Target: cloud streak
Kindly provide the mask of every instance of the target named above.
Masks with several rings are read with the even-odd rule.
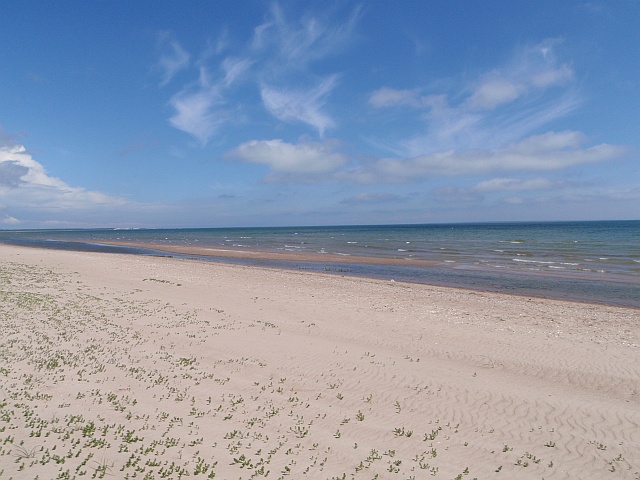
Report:
[[[340,52],[349,44],[360,16],[360,9],[356,7],[344,22],[328,23],[323,18],[309,14],[304,15],[297,21],[289,21],[278,4],[274,3],[266,16],[265,21],[254,29],[254,37],[251,43],[252,50],[262,55],[266,53],[270,59],[268,66],[272,74],[279,75],[282,70],[307,70],[312,63]]]
[[[524,179],[504,178],[495,178],[481,182],[473,187],[473,191],[484,192],[524,191],[537,190],[547,190],[554,187],[555,183],[548,179],[539,177],[539,178]]]

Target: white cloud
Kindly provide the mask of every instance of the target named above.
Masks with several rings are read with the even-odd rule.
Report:
[[[316,129],[322,138],[327,129],[335,127],[336,123],[323,108],[331,91],[337,86],[339,74],[325,75],[319,82],[312,70],[313,63],[329,56],[339,54],[350,41],[359,16],[359,9],[355,9],[346,21],[332,24],[320,17],[307,14],[295,21],[289,21],[278,5],[274,3],[264,23],[255,29],[251,52],[261,61],[258,75],[262,100],[267,112],[280,120],[287,122],[302,122]]]
[[[504,71],[492,72],[484,77],[474,88],[472,93],[466,102],[466,107],[475,110],[493,110],[501,105],[510,103],[519,98],[532,92],[532,89],[545,89],[565,84],[571,81],[574,77],[573,71],[566,63],[557,68],[552,65],[532,65],[528,64],[520,68],[516,68],[511,71]]]
[[[420,94],[419,90],[415,89],[411,90],[400,90],[387,87],[383,87],[373,92],[369,98],[369,103],[374,107],[379,108],[401,106],[408,106],[416,108],[427,106],[427,104]]]
[[[430,175],[462,175],[509,171],[543,171],[556,170],[577,165],[594,163],[616,159],[627,154],[627,149],[621,146],[602,144],[584,148],[582,146],[585,141],[584,135],[578,132],[550,132],[545,134],[531,136],[497,149],[480,149],[460,151],[451,150],[422,155],[406,159],[382,159],[377,162],[378,177],[382,179],[395,179],[399,181],[411,180]]]
[[[220,128],[230,117],[229,111],[225,108],[228,103],[227,98],[227,91],[236,83],[247,76],[253,62],[247,58],[233,57],[228,57],[220,61],[219,72],[211,72],[205,64],[204,58],[199,61],[198,76],[196,80],[185,85],[170,98],[169,103],[175,112],[169,119],[170,124],[176,128],[194,137],[204,146],[213,136],[217,134]],[[187,64],[181,64],[182,68],[186,68]],[[204,57],[208,56],[210,52],[206,52]]]
[[[473,187],[473,190],[481,192],[519,191],[538,190],[547,190],[554,187],[555,183],[548,179],[544,178],[521,179],[507,178],[495,178],[478,183],[478,184]]]
[[[492,110],[504,104],[508,104],[522,97],[537,93],[541,90],[565,84],[574,79],[574,73],[571,67],[565,64],[558,66],[553,51],[553,46],[558,42],[554,40],[548,40],[536,45],[527,47],[517,52],[512,60],[505,67],[491,71],[483,76],[472,87],[472,93],[465,102],[465,106],[473,110]]]
[[[526,95],[540,92],[549,88],[569,84],[574,78],[573,69],[567,64],[558,65],[552,48],[557,42],[553,40],[548,40],[537,45],[526,47],[516,52],[511,61],[501,68],[494,69],[482,75],[479,79],[464,87],[462,94],[455,94],[456,98],[463,98],[458,106],[447,108],[452,112],[462,113],[466,111],[483,110],[493,110],[501,106],[509,104]],[[443,104],[448,104],[447,95],[422,95],[419,89],[396,89],[388,87],[383,87],[371,93],[369,103],[377,108],[400,106],[408,106],[414,108],[427,108],[436,109]],[[436,104],[432,103],[439,98]]]
[[[240,58],[226,58],[222,63],[222,67],[225,73],[223,82],[226,87],[228,87],[241,77],[246,74],[246,73],[253,63],[251,60]]]
[[[283,121],[297,121],[305,123],[317,129],[322,138],[326,129],[334,127],[335,123],[322,109],[326,101],[326,97],[336,85],[338,77],[334,75],[325,79],[315,86],[306,90],[277,89],[262,85],[261,95],[265,107],[270,114]]]
[[[319,17],[308,14],[303,16],[297,21],[289,21],[280,7],[274,3],[264,22],[255,28],[252,46],[254,51],[261,51],[268,50],[267,55],[273,59],[270,63],[270,67],[280,70],[293,67],[298,70],[305,70],[310,63],[342,51],[345,45],[349,43],[354,29],[360,15],[360,9],[355,9],[345,22],[333,24],[328,23]]]
[[[539,88],[561,85],[571,81],[574,77],[574,71],[566,64],[558,68],[542,71],[534,75],[531,80],[531,84]]]
[[[125,201],[121,199],[112,197],[99,192],[86,190],[83,188],[70,186],[60,179],[49,176],[43,166],[31,157],[23,146],[17,145],[0,146],[0,199],[3,203],[3,210],[18,210],[22,211],[33,210],[43,211],[60,210],[84,210],[104,206],[111,207],[125,205]],[[5,212],[3,217],[0,221],[6,224],[16,224],[19,220]]]
[[[627,147],[605,144],[586,146],[586,137],[579,132],[566,131],[532,136],[496,149],[450,150],[406,158],[361,159],[361,164],[339,151],[340,145],[337,141],[316,142],[302,141],[296,144],[287,143],[280,139],[263,141],[256,140],[244,143],[225,155],[226,159],[262,164],[268,166],[271,173],[266,179],[277,181],[301,180],[306,181],[336,181],[350,183],[379,184],[419,182],[434,176],[460,176],[494,174],[510,172],[536,172],[555,171],[571,167],[621,159],[629,153]],[[507,177],[498,177],[483,181],[467,191],[479,193],[506,191],[547,190],[558,184],[542,177],[523,179]]]
[[[161,43],[163,48],[166,48],[165,52],[159,58],[158,65],[162,73],[162,77],[161,86],[167,85],[177,73],[189,66],[190,58],[189,53],[185,51],[177,41],[170,39],[168,34],[161,35]]]
[[[347,157],[343,154],[336,152],[336,142],[327,141],[320,143],[303,141],[297,144],[287,143],[279,139],[258,141],[245,142],[224,156],[228,159],[267,165],[274,172],[280,174],[309,175],[315,175],[332,173],[347,163]]]
[[[225,103],[217,84],[210,85],[206,69],[201,69],[200,79],[196,88],[188,87],[174,95],[170,102],[176,112],[169,120],[173,126],[197,138],[202,144],[206,144],[211,137],[215,134],[222,123],[226,120],[226,116],[221,107]]]
[[[225,37],[224,48],[211,47],[193,63],[199,67],[198,79],[185,85],[173,95],[169,103],[175,111],[170,120],[171,125],[193,136],[202,144],[206,144],[231,117],[229,110],[240,110],[248,102],[246,94],[238,95],[239,84],[253,86],[259,90],[266,112],[284,122],[301,122],[313,127],[322,137],[326,130],[335,126],[336,122],[324,109],[328,96],[338,83],[339,74],[324,74],[320,76],[313,72],[313,63],[328,56],[339,54],[350,41],[359,16],[359,9],[355,9],[344,22],[331,22],[323,17],[306,14],[295,20],[288,20],[278,5],[274,4],[269,11],[264,22],[255,28],[252,40],[235,52],[231,51],[230,43]],[[164,45],[168,50],[160,59],[159,64],[163,73],[161,85],[165,85],[180,71],[190,66],[189,55],[178,43],[165,34]],[[221,109],[224,104],[228,111]]]
[[[477,86],[467,102],[467,107],[473,110],[478,109],[493,109],[502,104],[508,103],[518,98],[525,89],[523,85],[514,82],[506,78],[497,77],[484,80],[482,83]]]
[[[569,64],[558,61],[554,52],[559,41],[547,40],[536,45],[521,48],[514,53],[511,59],[502,66],[491,70],[449,92],[434,92],[432,88],[396,89],[386,86],[370,93],[369,104],[377,108],[392,107],[405,107],[422,110],[423,127],[412,118],[413,125],[419,125],[421,132],[396,142],[394,146],[387,148],[396,156],[415,157],[445,152],[449,150],[493,150],[532,134],[549,123],[570,113],[581,103],[574,81],[574,71]],[[390,144],[390,140],[384,141],[376,138],[378,144]]]

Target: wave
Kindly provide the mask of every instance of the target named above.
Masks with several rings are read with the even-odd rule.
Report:
[[[548,261],[530,260],[514,258],[513,257],[512,261],[526,263],[540,264],[547,265],[560,265],[573,266],[577,266],[581,265],[578,263],[566,262]]]

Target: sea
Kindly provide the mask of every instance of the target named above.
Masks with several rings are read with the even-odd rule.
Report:
[[[587,221],[581,222],[538,222],[347,226],[165,229],[118,229],[0,230],[0,243],[57,249],[160,256],[345,275],[472,289],[636,308],[640,308],[640,221]],[[172,246],[186,246],[229,250],[313,254],[313,262],[299,255],[281,255],[279,259],[217,257],[213,255],[171,253],[162,249]],[[114,246],[112,242],[123,242],[130,246]],[[324,255],[332,261],[322,261]]]

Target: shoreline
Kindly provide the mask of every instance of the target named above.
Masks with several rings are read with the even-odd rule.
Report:
[[[280,261],[322,262],[333,263],[355,263],[362,264],[431,266],[440,264],[439,262],[413,259],[365,256],[359,256],[347,254],[342,255],[329,253],[314,253],[286,252],[270,250],[221,248],[189,245],[169,245],[157,243],[132,242],[101,241],[96,244],[152,249],[187,255],[219,257],[220,258],[247,259],[273,260]]]
[[[151,256],[160,256],[164,253],[173,258],[293,271],[304,271],[387,281],[391,280],[418,285],[428,285],[482,292],[501,293],[518,296],[640,309],[640,285],[630,279],[616,279],[608,278],[604,281],[593,278],[586,278],[571,272],[508,271],[474,267],[469,265],[457,266],[442,262],[382,257],[371,257],[344,255],[249,249],[237,249],[190,245],[170,245],[159,243],[120,241],[68,241],[64,243],[102,247],[118,247],[147,250]],[[628,290],[626,300],[598,291],[614,286]],[[590,293],[566,291],[566,285],[573,286],[577,281],[594,292]],[[407,274],[406,269],[421,270],[422,278]],[[493,281],[481,280],[484,275],[494,275]],[[555,282],[558,288],[551,288],[544,283]],[[37,245],[28,248],[48,248]],[[341,264],[345,267],[334,267]]]
[[[417,266],[432,267],[441,263],[412,260],[405,262],[400,259],[389,259],[373,257],[350,256],[346,262],[339,255],[325,254],[303,254],[292,252],[272,252],[260,250],[241,250],[188,246],[169,246],[169,248],[159,244],[126,242],[109,242],[104,245],[135,247],[164,251],[184,255],[192,255],[196,257],[209,257],[227,259],[248,259],[311,262],[343,263],[380,265],[406,265],[411,263]],[[465,292],[473,292],[512,296],[524,298],[565,302],[640,310],[640,306],[626,305],[586,300],[539,294],[509,292],[448,284],[442,284],[378,277],[365,274],[353,274],[348,271],[331,270],[323,271],[308,270],[302,267],[265,266],[248,264],[237,264],[221,260],[222,264],[252,268],[262,268],[315,275],[342,276],[377,282],[392,283],[458,290]],[[197,258],[189,258],[169,257],[178,260],[208,263],[210,261]]]
[[[7,430],[0,434],[0,468],[8,477],[74,475],[146,476],[164,478],[201,474],[224,478],[304,478],[430,478],[478,477],[485,478],[636,479],[640,471],[640,312],[632,309],[436,286],[159,257],[4,246],[0,248],[1,327],[0,350],[6,363],[0,370],[0,408]]]

